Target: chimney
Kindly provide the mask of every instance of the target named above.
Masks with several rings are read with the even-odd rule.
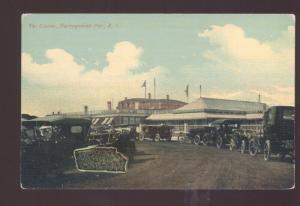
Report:
[[[167,94],[166,97],[167,100],[171,99],[169,98],[169,94]]]
[[[148,99],[151,99],[151,93],[148,93]]]
[[[84,105],[84,113],[87,114],[88,112],[88,106],[86,105]]]
[[[111,101],[107,101],[107,107],[110,112],[112,109],[112,105]]]
[[[125,100],[127,100],[127,97],[125,97]]]

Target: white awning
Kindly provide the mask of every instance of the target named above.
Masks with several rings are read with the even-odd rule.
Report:
[[[106,124],[111,124],[111,122],[112,122],[114,118],[110,118]]]
[[[107,122],[109,118],[105,118],[102,122],[101,124],[104,125],[102,124],[106,124],[106,122]]]
[[[99,118],[94,118],[92,121],[92,125],[96,125],[99,120]]]

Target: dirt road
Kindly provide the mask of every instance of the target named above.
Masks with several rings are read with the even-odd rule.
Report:
[[[137,152],[134,162],[129,165],[127,174],[69,174],[47,181],[42,187],[74,188],[99,189],[109,188],[114,189],[283,189],[292,188],[294,181],[294,164],[274,158],[268,162],[264,161],[261,154],[253,158],[247,154],[242,155],[237,151],[232,152],[226,149],[218,150],[214,147],[210,146],[206,147],[189,144],[182,144],[175,142],[136,142]]]

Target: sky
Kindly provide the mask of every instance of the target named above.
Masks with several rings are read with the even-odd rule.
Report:
[[[107,101],[112,101],[114,108],[119,101],[125,98],[144,97],[144,90],[141,86],[146,79],[147,85],[147,92],[153,93],[154,77],[156,81],[156,98],[165,98],[168,93],[171,99],[175,99],[187,102],[191,102],[200,97],[200,84],[203,97],[207,97],[251,101],[258,101],[258,94],[261,94],[261,101],[270,105],[294,105],[295,81],[295,16],[288,14],[22,14],[21,96],[21,112],[41,116],[55,112],[72,112],[83,111],[83,106],[88,105],[90,110],[106,109]],[[189,84],[189,96],[187,99],[184,90]]]

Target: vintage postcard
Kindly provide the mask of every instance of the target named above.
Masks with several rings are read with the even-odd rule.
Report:
[[[258,190],[283,190],[295,188],[294,108],[295,104],[295,20],[294,14],[31,14],[22,14],[21,97],[21,147],[20,184],[23,189],[39,189],[43,188],[58,189],[194,189],[217,190],[229,189]]]

